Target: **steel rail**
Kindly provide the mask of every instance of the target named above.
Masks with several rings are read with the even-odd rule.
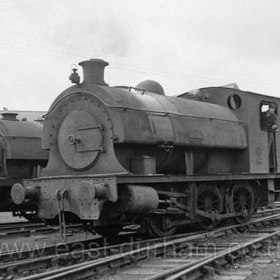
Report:
[[[130,232],[122,234],[119,238],[119,243],[122,244],[112,245],[91,249],[86,249],[76,250],[75,245],[76,244],[80,245],[83,242],[85,247],[90,247],[91,241],[100,244],[105,243],[103,238],[92,239],[83,241],[76,241],[67,243],[63,249],[68,249],[71,245],[74,249],[74,253],[70,248],[69,252],[63,253],[58,253],[60,250],[55,254],[56,249],[60,246],[62,246],[65,244],[61,244],[54,246],[50,246],[47,248],[41,248],[37,250],[40,256],[31,259],[27,259],[16,261],[8,262],[4,264],[0,265],[0,274],[5,274],[10,273],[13,271],[21,271],[27,269],[31,271],[33,267],[37,270],[37,267],[43,268],[43,267],[47,268],[51,266],[55,263],[59,263],[67,260],[72,262],[77,262],[78,260],[99,259],[117,254],[121,251],[129,251],[150,245],[166,241],[175,239],[179,237],[184,237],[192,235],[193,233],[184,234],[178,235],[162,238],[156,238],[134,242],[133,242],[132,238],[135,237]],[[39,253],[45,250],[43,249],[47,249],[47,253],[44,257]],[[130,238],[130,243],[125,239]],[[27,251],[26,254],[31,252]]]
[[[219,237],[225,235],[230,230],[241,228],[252,225],[254,223],[259,223],[263,221],[268,221],[266,216],[265,218],[256,219],[253,223],[248,223],[245,225],[239,225],[227,227],[211,232],[204,233],[194,236],[189,236],[184,238],[180,238],[162,243],[153,245],[148,247],[141,248],[127,252],[111,256],[98,260],[89,261],[84,263],[73,265],[70,267],[59,269],[24,278],[24,280],[31,280],[42,279],[46,280],[69,279],[69,277],[72,279],[82,279],[86,278],[100,270],[105,270],[109,267],[120,267],[132,263],[136,261],[147,259],[149,255],[156,256],[162,255],[164,253],[170,248],[180,249],[182,246],[182,244],[186,244],[191,241],[193,242],[201,239],[201,240],[213,237]],[[274,215],[272,219],[280,219],[280,214]]]
[[[91,242],[97,243],[102,246],[102,238],[93,238],[95,239],[82,240],[78,240],[71,242],[57,244],[53,246],[35,248],[35,250],[24,250],[20,252],[11,252],[0,254],[0,260],[6,261],[0,267],[0,273],[5,274],[10,273],[15,274],[19,271],[34,270],[38,267],[45,269],[50,267],[56,264],[65,263],[65,260],[74,262],[75,263],[82,261],[96,259],[94,256],[99,256],[99,258],[111,256],[118,253],[120,250],[117,245],[91,249],[86,249]],[[194,241],[212,236],[215,233],[211,232],[203,233],[198,236],[197,233],[190,233],[173,236],[163,239],[155,239],[145,240],[138,242],[133,245],[131,239],[129,244],[126,243],[121,246],[121,250],[125,251],[137,247],[137,248],[161,242],[165,242],[169,240],[173,240],[180,237],[195,236]],[[264,222],[267,220],[276,219],[280,218],[278,214],[267,217],[256,218],[246,225],[247,227],[251,223],[260,222]],[[214,232],[235,230],[235,228],[244,227],[241,225],[233,225],[228,227],[218,229]],[[259,213],[274,213],[276,209],[263,210]],[[75,248],[75,244],[83,245],[80,251]],[[75,250],[74,259],[72,255],[72,246]],[[11,262],[6,262],[9,258],[14,260]],[[19,261],[15,261],[14,258],[19,258]],[[63,250],[59,250],[62,245]],[[127,237],[123,234],[124,238]],[[120,236],[119,241],[121,242]],[[121,240],[126,242],[126,240]]]
[[[8,269],[11,265],[14,267],[19,266],[19,267],[38,262],[39,263],[46,262],[46,263],[50,262],[53,258],[59,259],[64,258],[70,255],[72,250],[71,248],[78,244],[83,246],[83,248],[87,248],[91,242],[95,242],[102,246],[104,243],[104,239],[97,237],[98,238],[82,239],[76,240],[72,242],[63,243],[59,243],[54,245],[36,247],[34,250],[30,251],[30,249],[21,250],[20,252],[15,251],[7,252],[2,252],[0,255],[0,261],[5,261],[0,267],[0,273]],[[184,236],[197,235],[197,231],[196,233],[190,233],[166,237],[165,241],[174,239],[180,236]],[[78,254],[82,254],[84,251],[84,255],[92,253],[97,253],[96,249],[81,251],[76,250],[75,253]],[[277,219],[279,215],[275,214],[275,215],[267,217],[262,217],[260,221],[265,222],[266,218],[270,220],[273,218]],[[159,242],[163,239],[158,238],[140,242]],[[118,237],[119,241],[127,241],[122,239],[120,240],[123,236],[126,238],[126,234],[130,235],[131,231]],[[233,225],[226,228],[229,230],[236,227],[236,225]],[[254,219],[250,222],[258,222],[260,219]],[[64,253],[57,253],[60,251],[60,247],[62,247]],[[14,260],[12,262],[8,262],[9,258]],[[64,252],[66,251],[65,247],[69,249],[69,252]],[[103,248],[99,248],[99,250],[103,250]],[[198,232],[198,233],[202,233],[204,231]],[[17,259],[21,259],[18,262]],[[110,249],[108,246],[108,250]]]
[[[279,230],[261,237],[254,239],[241,245],[238,245],[229,249],[224,250],[216,254],[215,256],[207,257],[201,260],[194,264],[191,264],[185,267],[181,267],[177,269],[176,274],[172,275],[174,272],[169,270],[168,274],[173,276],[166,278],[165,279],[166,275],[164,277],[161,275],[155,278],[149,278],[144,280],[157,280],[161,279],[170,280],[176,280],[193,272],[198,269],[202,268],[204,266],[221,258],[231,254],[242,249],[244,249],[255,244],[271,238],[276,236],[279,237],[280,235],[280,228]]]
[[[38,233],[42,233],[55,232],[59,231],[59,230],[58,226],[51,226],[43,223],[41,224],[29,224],[24,226],[20,226],[18,225],[14,227],[0,227],[0,238],[4,238],[8,236],[19,236],[30,235]],[[67,225],[67,230],[82,228],[81,224],[71,224]]]
[[[0,230],[3,226],[4,228],[7,227],[15,227],[25,225],[37,224],[38,223],[34,223],[27,221],[23,220],[20,222],[10,222],[0,223]]]

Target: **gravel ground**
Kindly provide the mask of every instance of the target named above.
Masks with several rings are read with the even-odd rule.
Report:
[[[228,266],[228,269],[222,269],[219,275],[215,275],[211,280],[271,280],[280,279],[280,240],[277,245],[272,245],[274,246],[269,247],[267,251],[259,251],[251,257],[247,256],[244,258],[239,260],[232,266]]]
[[[258,251],[257,254],[251,257],[247,256],[244,258],[239,260],[233,265],[221,270],[220,272],[221,273],[209,278],[213,280],[271,280],[280,279],[280,240],[278,244],[270,246],[267,251]],[[19,250],[29,248],[33,248],[44,247],[48,245],[63,243],[59,233],[49,233],[47,234],[40,234],[32,236],[9,238],[8,239],[0,238],[0,253],[9,250]],[[23,222],[27,219],[12,216],[12,213],[4,212],[0,214],[0,223],[17,222]],[[91,239],[97,236],[81,232],[76,232],[69,236],[67,241],[87,239]]]
[[[279,240],[278,245],[268,248],[270,249],[266,252],[260,252],[253,258],[248,258],[246,263],[241,263],[241,267],[245,265],[246,266],[252,271],[252,274],[247,277],[248,280],[262,280],[264,279],[269,280],[276,279],[280,279],[280,242]]]
[[[49,245],[59,244],[64,243],[61,236],[59,232],[55,232],[53,233],[49,233],[35,234],[31,236],[27,235],[28,236],[22,236],[10,237],[0,236],[0,253],[7,252],[15,251],[19,252],[23,250],[30,249],[34,248],[35,251],[38,248],[43,248]],[[67,241],[75,241],[79,240],[92,239],[97,237],[100,235],[94,235],[90,233],[86,233],[83,231],[81,232],[77,231],[69,232],[68,235]],[[27,219],[12,216],[12,213],[0,213],[0,223],[19,222],[25,222]],[[79,249],[78,245],[76,249]]]
[[[62,238],[59,232],[54,233],[42,234],[28,236],[17,237],[11,238],[0,238],[0,253],[4,253],[15,252],[19,253],[26,250],[33,252],[37,251],[39,253],[43,253],[45,248],[50,245],[60,245],[65,243]],[[67,237],[67,242],[74,241],[93,239],[97,237],[97,235],[87,234],[83,233],[74,233]],[[65,245],[58,247],[57,253],[63,253],[68,251]],[[84,248],[82,243],[79,243],[74,247],[78,250]],[[98,247],[98,244],[93,244],[93,248]]]

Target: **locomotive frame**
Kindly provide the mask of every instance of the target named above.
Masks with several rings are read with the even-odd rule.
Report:
[[[1,212],[16,211],[11,199],[10,196],[11,187],[16,183],[22,183],[23,179],[36,177],[38,166],[46,166],[48,156],[47,152],[42,150],[40,143],[42,127],[40,118],[44,112],[28,111],[12,111],[4,110],[0,111],[3,119],[0,119],[0,191],[1,197],[0,210]],[[35,217],[36,207],[31,207],[26,211],[17,207],[18,215],[23,216],[32,221]],[[18,115],[21,120],[17,119]]]
[[[84,82],[79,85],[79,79],[74,79],[78,84],[64,91],[53,103],[47,115],[43,131],[42,146],[51,152],[48,165],[39,179],[25,180],[24,185],[18,184],[13,186],[11,194],[14,202],[19,205],[27,205],[30,200],[38,205],[40,216],[50,222],[57,216],[61,225],[65,226],[64,220],[73,217],[69,212],[80,218],[87,227],[104,235],[116,233],[126,224],[140,224],[143,231],[148,234],[164,236],[174,233],[176,228],[191,223],[198,223],[203,227],[208,229],[217,225],[220,220],[233,218],[240,223],[248,221],[257,207],[269,206],[274,207],[280,196],[280,151],[279,146],[280,136],[278,131],[273,134],[275,142],[274,163],[271,169],[269,158],[268,132],[262,125],[262,115],[264,108],[270,104],[280,105],[280,99],[259,94],[223,87],[204,88],[175,97],[164,97],[161,87],[154,83],[141,83],[144,89],[121,87],[109,87],[104,81],[103,72],[108,63],[101,60],[89,60],[81,63],[84,70]],[[158,93],[154,88],[160,88]]]

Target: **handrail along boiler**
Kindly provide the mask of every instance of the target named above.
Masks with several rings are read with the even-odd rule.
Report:
[[[279,99],[236,89],[221,87],[206,88],[176,96],[166,96],[162,87],[156,82],[148,80],[141,83],[134,88],[121,86],[115,87],[108,86],[104,80],[104,68],[109,64],[99,58],[80,62],[84,72],[84,80],[81,84],[76,71],[69,77],[77,84],[67,89],[58,96],[47,113],[43,128],[42,145],[45,150],[49,150],[49,161],[40,178],[25,181],[21,184],[14,185],[10,194],[18,206],[29,199],[37,203],[39,214],[44,220],[51,221],[59,216],[60,222],[76,216],[90,228],[104,235],[116,234],[124,225],[139,224],[144,233],[161,236],[173,234],[178,227],[191,223],[199,223],[205,228],[210,228],[216,225],[220,220],[233,217],[239,222],[244,222],[249,219],[257,206],[273,205],[278,198],[279,167],[275,165],[273,174],[269,168],[267,131],[261,126],[261,107],[271,103],[280,104]],[[275,143],[279,143],[279,133],[275,132]],[[275,159],[279,159],[280,153],[276,148]]]

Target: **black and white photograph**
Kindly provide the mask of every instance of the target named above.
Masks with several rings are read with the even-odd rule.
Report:
[[[280,27],[280,2],[274,0],[24,0],[0,0],[0,90],[1,94],[0,115],[0,280],[83,280],[280,280]]]

